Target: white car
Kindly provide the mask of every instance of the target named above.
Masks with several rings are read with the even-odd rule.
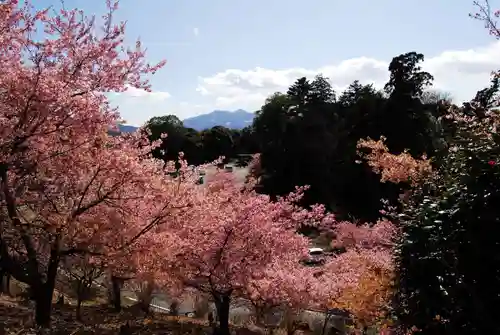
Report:
[[[313,266],[321,265],[325,263],[324,252],[325,251],[321,248],[315,247],[309,249],[309,258],[305,260],[304,261],[306,265]]]
[[[309,254],[312,256],[317,255],[321,255],[325,252],[324,251],[322,248],[314,247],[315,248],[310,248],[309,250]]]

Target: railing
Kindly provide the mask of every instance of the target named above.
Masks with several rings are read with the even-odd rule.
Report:
[[[159,306],[157,302],[155,301],[158,299],[154,298],[153,298],[149,306],[150,310],[155,312],[162,313],[169,313],[170,311],[170,309],[165,307]],[[123,297],[126,299],[135,302],[139,301],[138,300],[132,297]]]

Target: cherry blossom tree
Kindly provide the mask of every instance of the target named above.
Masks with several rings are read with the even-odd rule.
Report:
[[[257,324],[264,324],[264,317],[276,308],[283,307],[297,309],[308,307],[307,304],[314,298],[313,291],[315,280],[314,275],[315,269],[301,264],[299,262],[287,263],[283,263],[276,259],[274,263],[269,264],[262,277],[248,281],[244,289],[246,298],[250,301],[254,308]]]
[[[50,324],[51,300],[60,260],[73,255],[96,255],[119,259],[125,248],[140,242],[141,237],[189,205],[188,190],[192,183],[181,175],[173,176],[165,174],[175,165],[160,163],[150,158],[151,147],[139,143],[147,143],[146,139],[132,136],[111,138],[107,133],[119,120],[118,112],[110,107],[105,93],[126,91],[128,87],[150,90],[150,86],[144,76],[155,72],[165,63],[150,65],[144,62],[144,54],[139,41],[134,49],[125,49],[124,40],[125,24],[112,24],[112,14],[118,7],[118,2],[107,1],[109,12],[103,18],[103,28],[100,34],[93,17],[86,17],[82,11],[64,9],[51,16],[49,10],[34,11],[28,2],[2,1],[0,8],[0,63],[3,69],[0,75],[0,167],[2,223],[0,229],[0,266],[17,279],[28,284],[35,293],[36,321],[41,327]]]
[[[120,275],[120,271],[136,271],[127,264],[125,256],[147,247],[147,233],[156,225],[161,225],[179,210],[189,207],[180,178],[168,176],[162,169],[159,162],[147,161],[127,151],[124,142],[114,147],[101,148],[96,153],[90,148],[83,152],[78,152],[78,158],[73,158],[61,156],[47,161],[42,172],[33,175],[30,185],[37,183],[39,188],[26,192],[17,204],[17,210],[20,214],[21,228],[14,224],[7,226],[3,233],[7,241],[18,242],[9,244],[5,254],[5,260],[17,258],[18,262],[8,262],[8,266],[15,277],[27,283],[46,298],[50,302],[58,264],[62,258],[85,254],[96,255],[106,258],[110,268],[115,277]],[[21,245],[24,249],[18,250],[11,248],[15,245]],[[41,296],[37,303],[45,302]],[[117,144],[112,142],[107,142],[108,146]],[[64,170],[63,166],[71,166]]]
[[[473,3],[476,8],[476,12],[469,14],[469,16],[473,18],[484,22],[486,30],[487,28],[490,35],[497,39],[500,39],[500,29],[498,26],[497,20],[500,16],[500,10],[496,9],[492,10],[489,0],[485,0],[481,1],[473,1]]]
[[[253,155],[251,160],[248,165],[248,174],[246,178],[245,183],[246,183],[248,188],[255,187],[258,183],[259,182],[262,175],[262,170],[260,154],[258,153]]]
[[[76,312],[76,316],[77,320],[81,320],[81,306],[82,302],[91,298],[93,285],[95,285],[97,280],[103,275],[105,267],[100,258],[89,255],[73,255],[75,256],[63,258],[61,269],[66,277],[68,282],[76,295],[77,299]]]
[[[381,175],[381,182],[403,183],[408,182],[413,186],[417,185],[427,178],[431,177],[432,173],[432,168],[430,160],[424,155],[419,159],[415,159],[406,151],[398,155],[394,155],[389,152],[389,148],[385,144],[385,138],[383,137],[376,141],[369,138],[359,140],[357,145],[358,153],[370,166],[373,171]]]
[[[230,174],[222,172],[210,179],[206,185],[198,189],[199,193],[192,208],[169,225],[169,230],[158,234],[157,238],[162,239],[167,246],[162,254],[161,249],[155,257],[161,258],[163,265],[157,269],[162,273],[169,274],[170,280],[211,295],[215,303],[218,315],[220,332],[227,334],[230,302],[234,296],[250,299],[259,310],[279,305],[288,305],[294,307],[308,307],[303,303],[316,301],[323,309],[329,308],[334,300],[340,296],[344,288],[355,286],[361,277],[364,269],[352,265],[361,263],[360,259],[369,260],[373,263],[387,262],[389,267],[392,259],[383,257],[376,252],[377,247],[390,242],[389,231],[385,232],[378,225],[356,229],[354,224],[337,223],[333,215],[326,213],[323,206],[315,206],[305,209],[297,205],[307,188],[299,188],[293,193],[274,202],[268,197],[237,185]],[[300,262],[308,257],[309,240],[297,232],[304,224],[338,231],[342,245],[349,247],[348,251],[332,258],[322,272],[303,266]],[[355,242],[349,245],[347,236],[353,232]]]
[[[265,278],[269,265],[277,261],[287,263],[299,262],[302,258],[307,256],[308,246],[308,239],[296,233],[298,222],[307,219],[319,219],[284,199],[273,203],[266,195],[259,195],[252,191],[244,190],[236,184],[230,173],[220,172],[212,177],[206,185],[198,187],[198,193],[191,210],[178,217],[176,222],[170,225],[170,230],[164,232],[158,237],[164,240],[167,246],[164,253],[158,256],[164,263],[162,270],[184,286],[193,287],[200,291],[211,295],[215,303],[222,333],[227,333],[230,302],[232,297],[244,295],[250,281]],[[297,194],[301,193],[304,189],[298,189]],[[175,248],[169,247],[175,244]]]
[[[393,278],[394,269],[393,256],[395,240],[399,233],[397,228],[390,222],[386,220],[382,220],[373,225],[364,225],[360,226],[349,222],[337,222],[332,226],[323,228],[333,230],[335,237],[332,242],[332,246],[343,251],[329,259],[327,263],[315,273],[316,285],[313,290],[315,294],[313,306],[328,313],[328,310],[333,309],[348,311],[357,327],[363,328],[376,325],[384,320],[389,310],[392,293],[390,284]]]

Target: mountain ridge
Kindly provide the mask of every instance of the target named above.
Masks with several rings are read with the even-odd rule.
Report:
[[[183,121],[185,128],[191,128],[195,129],[199,131],[217,126],[222,126],[233,129],[241,129],[245,127],[250,125],[253,121],[255,114],[241,109],[233,111],[221,110],[215,110],[209,113],[203,114],[196,116],[184,119]]]
[[[188,128],[192,128],[198,131],[200,131],[211,128],[215,126],[223,126],[232,129],[241,129],[252,124],[255,114],[242,109],[238,109],[234,111],[220,110],[215,110],[209,113],[203,114],[188,118],[183,120],[184,127]],[[118,126],[119,132],[128,133],[135,132],[139,127],[123,124]]]

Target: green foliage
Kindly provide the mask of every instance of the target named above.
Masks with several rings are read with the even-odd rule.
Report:
[[[410,52],[394,58],[389,67],[390,77],[385,93],[377,90],[371,85],[364,85],[355,80],[338,98],[328,80],[321,75],[311,80],[300,78],[285,93],[276,93],[269,98],[258,112],[253,124],[254,134],[260,145],[263,174],[259,190],[272,196],[287,194],[297,185],[311,185],[310,189],[306,195],[305,204],[320,202],[343,217],[353,216],[361,220],[372,221],[378,219],[381,206],[380,199],[386,198],[395,203],[403,185],[381,184],[379,176],[372,172],[369,166],[357,163],[356,146],[359,138],[387,136],[390,148],[396,152],[408,149],[415,155],[426,153],[432,156],[440,148],[442,134],[436,124],[438,103],[428,104],[422,102],[421,97],[425,88],[431,84],[432,76],[421,70],[419,63],[423,61],[423,55],[415,52]]]
[[[393,58],[389,66],[390,78],[384,88],[386,92],[392,96],[420,97],[424,91],[425,87],[432,85],[433,77],[432,75],[426,72],[422,71],[419,65],[424,59],[424,55],[414,52],[409,52]]]
[[[415,326],[424,334],[491,334],[500,332],[496,310],[500,300],[500,171],[498,164],[498,156],[500,152],[499,138],[495,128],[498,123],[498,114],[478,109],[476,115],[467,116],[468,109],[456,109],[451,111],[450,119],[443,118],[444,128],[454,134],[448,138],[449,152],[446,159],[438,170],[438,176],[417,189],[406,204],[400,218],[404,234],[401,239],[397,256],[399,277],[398,282],[399,292],[397,302],[399,319],[408,327]]]
[[[477,93],[475,97],[472,102],[485,109],[497,106],[499,101],[498,100],[498,95],[500,87],[500,78],[497,76],[493,76],[490,86],[479,91]]]
[[[390,77],[388,82],[385,86],[385,90],[389,95],[384,114],[381,120],[380,126],[381,134],[387,138],[387,145],[396,153],[400,153],[407,149],[415,156],[420,156],[425,153],[430,156],[435,155],[434,140],[438,134],[433,133],[432,129],[433,117],[436,109],[436,105],[427,106],[422,103],[421,98],[426,87],[432,85],[433,76],[430,74],[421,70],[420,63],[424,61],[424,55],[414,52],[410,52],[398,56],[393,59],[389,65]]]
[[[147,122],[146,127],[151,131],[150,140],[152,141],[160,139],[162,133],[167,134],[167,138],[163,140],[161,146],[154,153],[154,157],[166,160],[176,160],[180,152],[183,152],[185,157],[189,163],[196,165],[213,161],[221,156],[232,158],[238,154],[249,153],[254,153],[258,151],[252,128],[248,127],[241,130],[229,129],[221,126],[217,126],[199,132],[192,128],[188,128],[184,127],[183,122],[174,115],[165,115],[167,116],[154,117]]]
[[[203,153],[204,161],[212,161],[216,160],[219,156],[232,157],[234,145],[233,136],[234,131],[222,126],[216,126],[209,129],[205,130],[201,132],[201,137],[203,145]]]
[[[335,138],[330,130],[336,117],[333,109],[335,97],[333,90],[327,79],[318,75],[312,82],[304,78],[300,78],[291,86],[286,94],[276,93],[266,100],[266,103],[257,114],[253,126],[260,144],[261,152],[261,163],[264,169],[264,175],[262,179],[262,191],[275,196],[290,192],[295,185],[314,185],[304,199],[306,203],[313,203],[319,200],[324,203],[328,203],[331,195],[330,188],[332,175],[330,169]]]

